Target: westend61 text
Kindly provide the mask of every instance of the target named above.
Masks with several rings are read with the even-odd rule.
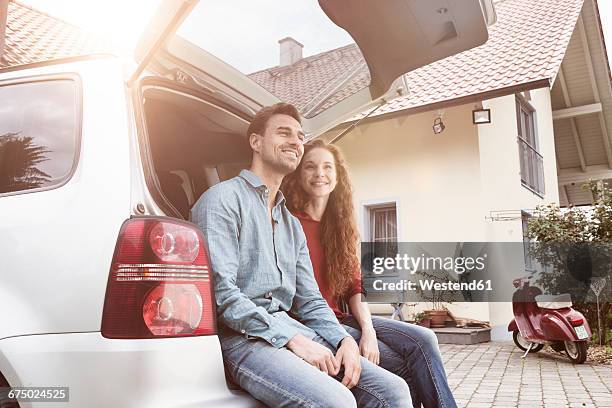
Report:
[[[431,290],[440,291],[457,290],[461,291],[465,290],[474,291],[491,291],[492,287],[491,280],[476,280],[469,282],[455,282],[451,281],[445,282],[438,282],[430,280],[418,280],[419,290]],[[382,280],[375,280],[373,283],[374,290],[387,291],[412,291],[417,290],[417,283],[409,280],[401,280],[394,282],[386,282]]]

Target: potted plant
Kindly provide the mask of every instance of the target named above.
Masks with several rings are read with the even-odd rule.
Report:
[[[425,290],[421,285],[417,286],[417,291],[423,300],[432,304],[432,309],[426,310],[423,313],[431,320],[430,327],[435,328],[445,327],[448,315],[448,311],[444,306],[445,303],[452,303],[455,298],[456,290],[452,289],[442,290],[438,290],[433,287],[430,289]],[[417,272],[423,279],[439,283],[454,281],[445,270],[439,271],[424,271],[422,270]]]
[[[414,320],[415,324],[428,328],[430,328],[431,324],[431,320],[426,313],[422,312],[421,312],[414,314]]]

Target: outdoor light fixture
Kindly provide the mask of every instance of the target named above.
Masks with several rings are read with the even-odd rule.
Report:
[[[472,111],[473,119],[473,124],[479,125],[480,124],[486,124],[491,123],[491,113],[490,109],[485,109],[479,108],[481,109],[475,109]]]
[[[442,120],[441,115],[434,120],[433,129],[434,134],[439,134],[443,132],[445,128],[445,126]]]

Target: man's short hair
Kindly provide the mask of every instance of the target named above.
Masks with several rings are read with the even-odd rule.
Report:
[[[255,133],[260,135],[264,134],[268,122],[271,117],[276,114],[282,114],[290,116],[301,124],[301,117],[297,108],[293,105],[288,103],[280,102],[273,105],[262,108],[255,116],[248,127],[247,134],[247,138],[249,138],[251,134]]]

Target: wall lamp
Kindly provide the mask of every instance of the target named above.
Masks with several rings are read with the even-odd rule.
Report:
[[[484,109],[480,108],[482,109],[474,109],[472,112],[473,120],[473,124],[478,125],[483,124],[487,124],[491,123],[491,110],[489,109]]]
[[[434,120],[433,129],[434,134],[439,134],[443,132],[445,128],[445,126],[441,118],[439,117]]]
[[[442,120],[442,115],[443,117],[444,111],[439,110],[441,111],[438,111],[438,115],[434,120],[433,126],[432,126],[434,134],[439,134],[443,132],[445,128],[445,126]]]

